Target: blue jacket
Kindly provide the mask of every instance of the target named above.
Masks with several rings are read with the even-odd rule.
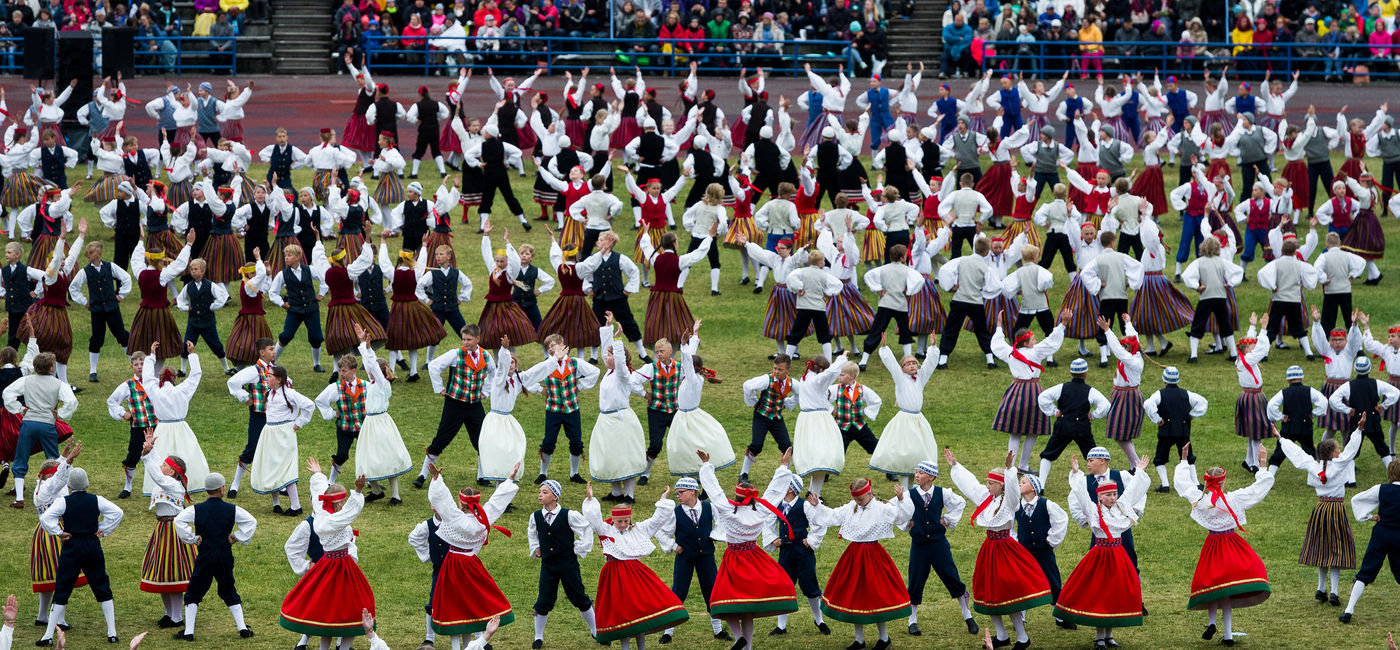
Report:
[[[969,48],[973,39],[973,29],[964,23],[962,27],[950,25],[943,29],[943,44],[953,58],[960,58]]]

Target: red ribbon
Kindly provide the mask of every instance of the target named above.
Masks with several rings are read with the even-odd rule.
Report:
[[[496,529],[509,538],[512,537],[511,531],[501,526],[496,526],[491,524],[487,515],[480,504],[481,494],[469,495],[463,495],[459,494],[459,501],[465,505],[468,513],[474,515],[478,522],[487,528],[487,534],[492,529]],[[483,540],[483,546],[489,542],[489,540]]]
[[[1206,489],[1210,495],[1212,508],[1219,502],[1223,501],[1227,510],[1234,521],[1236,527],[1243,533],[1247,535],[1248,533],[1240,524],[1237,516],[1230,505],[1223,491],[1222,485],[1225,480],[1226,476],[1223,472],[1220,476],[1205,476]]]
[[[758,496],[760,492],[753,488],[737,487],[735,493],[739,500],[729,499],[730,504],[736,508],[757,503],[770,511],[780,519],[788,528],[789,538],[795,537],[795,534],[790,524],[781,511],[768,501]]]
[[[1253,367],[1245,359],[1244,355],[1240,354],[1238,358],[1239,364],[1244,367],[1249,374],[1254,382],[1259,382],[1259,379]],[[1330,358],[1324,357],[1325,363],[1330,362]]]
[[[989,494],[978,506],[973,512],[969,522],[970,525],[975,525],[977,518],[990,504],[995,497],[989,493]]]
[[[333,494],[322,494],[317,497],[325,510],[330,513],[335,513],[338,509],[337,504],[348,497],[348,492]]]
[[[1096,508],[1101,530],[1104,532],[1106,539],[1111,541],[1116,539],[1113,535],[1104,518],[1101,504],[1096,503]]]

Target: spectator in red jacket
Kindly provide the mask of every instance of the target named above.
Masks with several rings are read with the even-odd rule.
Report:
[[[473,36],[485,23],[486,16],[491,16],[494,20],[494,25],[501,25],[503,21],[502,13],[498,8],[496,0],[485,0],[480,6],[473,16]]]
[[[419,14],[414,13],[410,16],[409,24],[401,30],[401,34],[402,38],[401,43],[404,50],[416,50],[423,49],[426,43],[427,29],[423,23]]]

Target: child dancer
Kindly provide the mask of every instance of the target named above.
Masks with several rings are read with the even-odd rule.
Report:
[[[1396,489],[1396,483],[1400,483],[1400,464],[1392,460],[1387,467],[1387,483],[1375,486],[1354,496],[1351,501],[1352,511],[1357,521],[1376,521],[1359,571],[1356,576],[1346,608],[1339,618],[1342,623],[1350,623],[1356,606],[1366,586],[1374,582],[1389,555],[1396,547],[1400,528],[1392,518],[1382,517],[1381,512],[1394,512],[1400,502],[1400,493]]]
[[[89,481],[86,471],[78,467],[68,472],[67,485],[71,492],[60,498],[55,497],[52,503],[40,516],[39,525],[49,536],[65,538],[62,551],[58,554],[54,595],[44,636],[36,643],[42,646],[51,645],[57,623],[64,622],[69,598],[80,577],[84,577],[101,607],[106,624],[108,643],[117,643],[114,607],[110,582],[100,541],[115,532],[123,517],[122,510],[103,497],[88,493]]]
[[[157,459],[175,455],[183,460],[182,473],[192,481],[196,493],[202,491],[205,476],[209,473],[208,464],[195,433],[185,421],[202,376],[198,356],[190,353],[191,372],[188,378],[176,384],[174,371],[168,367],[157,373],[156,364],[159,343],[154,343],[142,366],[141,385],[151,405],[153,418],[156,422],[154,429]],[[159,487],[149,474],[143,482],[143,495],[153,496]],[[186,343],[186,351],[192,351],[193,343]]]
[[[670,470],[673,475],[694,475],[700,466],[689,460],[686,452],[698,449],[712,450],[712,464],[717,469],[725,469],[734,463],[736,459],[723,427],[715,418],[699,407],[704,384],[722,382],[713,371],[704,367],[702,358],[698,354],[700,320],[696,320],[678,353],[677,361],[682,380],[677,390],[677,411],[671,423],[667,447]]]
[[[583,513],[565,508],[560,502],[562,487],[557,481],[549,480],[539,487],[538,499],[542,507],[529,516],[528,539],[531,557],[540,558],[540,593],[532,609],[534,621],[534,646],[543,646],[544,632],[549,614],[554,608],[561,581],[570,603],[578,608],[591,636],[596,634],[595,612],[581,579],[578,561],[586,557],[594,546],[594,533]]]
[[[791,446],[783,411],[797,405],[797,399],[792,390],[792,380],[789,376],[791,358],[783,353],[773,359],[771,372],[745,381],[743,387],[745,404],[753,408],[751,443],[747,447],[740,476],[745,481],[758,454],[762,452],[765,440],[771,434],[782,452],[786,455]]]
[[[911,542],[909,568],[909,594],[911,601],[911,610],[908,622],[908,631],[911,636],[922,636],[917,620],[917,607],[922,604],[924,589],[930,570],[934,572],[952,597],[958,602],[969,633],[976,634],[979,629],[969,610],[969,595],[952,557],[945,533],[956,526],[964,511],[966,502],[954,492],[933,484],[939,473],[934,455],[927,460],[919,461],[914,470],[915,488],[909,489],[900,501],[901,519],[907,519]]]
[[[56,361],[55,377],[64,382],[68,381],[67,366],[73,350],[73,335],[68,313],[68,298],[70,283],[79,252],[82,248],[87,229],[86,218],[79,225],[79,235],[74,242],[73,249],[65,254],[65,242],[60,238],[51,255],[42,283],[43,296],[30,307],[21,328],[21,336],[37,340],[40,350],[54,354]],[[26,327],[30,331],[25,334]]]
[[[874,313],[860,293],[857,272],[860,257],[859,248],[849,223],[845,223],[840,240],[830,236],[817,238],[818,246],[830,262],[830,272],[840,283],[840,292],[828,299],[829,325],[832,338],[839,350],[856,348],[855,335],[868,331],[874,322]],[[847,346],[842,346],[842,337],[847,341]],[[844,203],[843,199],[838,198],[838,202]]]
[[[1147,354],[1162,356],[1174,346],[1166,339],[1166,335],[1189,325],[1192,319],[1193,309],[1188,299],[1163,275],[1169,251],[1164,244],[1160,228],[1153,220],[1144,220],[1139,226],[1145,251],[1141,259],[1143,274],[1142,283],[1135,292],[1125,317],[1130,318],[1137,328],[1139,335],[1145,337],[1143,348]],[[1190,240],[1184,237],[1185,243],[1189,246]]]
[[[1351,524],[1343,506],[1346,479],[1354,473],[1354,461],[1364,437],[1358,429],[1344,448],[1337,439],[1323,440],[1311,456],[1299,445],[1277,431],[1278,443],[1274,456],[1282,454],[1297,468],[1306,472],[1308,485],[1315,490],[1318,500],[1310,515],[1298,561],[1301,565],[1318,567],[1318,578],[1315,600],[1340,607],[1338,586],[1342,569],[1354,569],[1356,565],[1356,549]],[[1276,466],[1270,458],[1271,473]],[[1330,590],[1325,591],[1330,578]]]
[[[848,351],[834,358],[841,363],[830,363],[824,357],[818,356],[809,361],[807,371],[799,378],[790,380],[790,389],[796,397],[801,411],[796,424],[793,447],[794,472],[803,477],[811,476],[810,493],[820,496],[821,487],[831,473],[839,474],[844,465],[844,446],[841,432],[832,414],[832,402],[828,394],[829,388],[845,368],[849,353]]]
[[[1144,497],[1151,482],[1145,471],[1147,458],[1139,458],[1138,471],[1126,479],[1127,486],[1120,498],[1118,483],[1110,481],[1099,483],[1095,489],[1096,499],[1091,499],[1086,476],[1079,470],[1078,455],[1072,458],[1072,471],[1069,478],[1070,498],[1078,502],[1079,512],[1085,513],[1085,519],[1076,523],[1091,529],[1093,541],[1090,549],[1065,582],[1054,608],[1056,619],[1092,626],[1096,629],[1095,646],[1097,650],[1119,646],[1112,638],[1113,628],[1142,625],[1142,588],[1133,564],[1125,550],[1122,535],[1138,523],[1141,515],[1129,505]]]
[[[321,348],[325,338],[322,332],[319,301],[321,296],[327,292],[326,273],[330,265],[321,242],[316,240],[312,252],[313,261],[309,266],[303,263],[303,249],[298,245],[290,245],[283,249],[284,269],[274,275],[266,293],[273,304],[283,308],[287,313],[283,330],[278,336],[276,356],[280,356],[302,325],[306,326],[309,344],[312,349],[313,368],[317,373],[324,372],[321,365]],[[320,283],[319,293],[312,286],[313,279]],[[318,238],[319,231],[312,227],[312,238]],[[282,293],[284,287],[287,293],[285,299]]]
[[[251,488],[257,493],[274,495],[274,512],[292,517],[302,514],[297,488],[297,431],[309,422],[315,410],[314,401],[291,388],[286,369],[281,366],[272,366],[263,378],[266,385],[265,405],[266,423],[257,438],[257,443],[249,468]],[[311,503],[315,512],[321,503],[318,498],[325,488],[316,488],[319,463],[313,471]],[[339,529],[327,527],[317,523],[317,535],[323,537],[323,547],[331,548],[324,538]],[[291,506],[285,511],[281,509],[279,491],[286,489]]]
[[[463,635],[481,632],[493,617],[499,617],[501,623],[508,624],[515,620],[510,604],[480,560],[479,554],[493,528],[509,535],[509,531],[495,524],[518,492],[518,484],[508,479],[498,487],[485,505],[481,504],[481,493],[470,487],[463,488],[454,499],[435,465],[430,465],[432,480],[429,489],[429,502],[443,521],[435,533],[450,549],[435,580],[432,606],[433,632],[451,636],[452,650],[461,650]],[[512,474],[520,471],[518,462]]]
[[[262,339],[272,337],[271,330],[266,320],[263,288],[267,280],[267,265],[262,261],[260,249],[253,249],[253,261],[241,267],[239,271],[242,278],[238,292],[240,308],[229,336],[227,348],[227,357],[240,367],[256,364],[258,357],[256,342]]]
[[[656,513],[649,519],[633,524],[631,503],[612,506],[610,519],[603,520],[599,502],[593,495],[591,483],[581,510],[601,542],[603,554],[612,561],[605,562],[599,578],[595,608],[597,621],[595,638],[600,644],[620,640],[623,650],[629,650],[634,642],[641,648],[647,635],[686,622],[690,618],[683,604],[641,559],[652,553],[656,548],[651,539],[674,519],[675,502],[667,498],[669,486],[656,503]]]
[[[991,341],[992,352],[1006,364],[1012,375],[1013,382],[1004,393],[993,424],[993,429],[1007,433],[1010,437],[1008,451],[1013,453],[1019,471],[1028,472],[1037,437],[1050,435],[1050,418],[1038,408],[1038,400],[1042,390],[1039,383],[1039,378],[1046,365],[1053,363],[1053,355],[1062,345],[1065,329],[1071,315],[1062,311],[1059,324],[1047,333],[1042,341],[1037,343],[1033,332],[1027,328],[1018,326],[1013,332],[1014,338],[1009,346],[1004,334],[1005,318],[1001,318]]]
[[[262,430],[266,424],[267,397],[269,392],[269,382],[275,358],[275,340],[270,336],[256,339],[253,346],[256,355],[253,363],[234,374],[226,383],[228,391],[238,402],[247,404],[249,411],[246,446],[239,455],[233,483],[230,487],[229,498],[235,498],[243,477],[252,463]],[[275,508],[280,508],[280,494],[274,497]]]
[[[1206,415],[1209,403],[1202,395],[1179,388],[1180,372],[1174,365],[1163,369],[1162,377],[1164,387],[1147,398],[1143,405],[1145,417],[1157,426],[1157,445],[1152,462],[1162,483],[1154,490],[1159,493],[1168,493],[1170,489],[1168,482],[1166,463],[1170,449],[1175,446],[1180,456],[1194,467],[1195,455],[1185,446],[1190,442],[1191,422]],[[1296,368],[1301,384],[1301,368],[1294,366],[1289,369],[1290,382]]]
[[[142,565],[141,591],[160,594],[166,614],[156,623],[160,629],[184,627],[184,609],[180,603],[190,580],[196,550],[179,541],[172,519],[187,506],[189,477],[186,472],[186,463],[179,455],[152,452],[158,435],[148,428],[141,458],[145,468],[145,482],[149,490],[150,502],[149,508],[154,512],[157,522],[147,545]]]
[[[1259,467],[1252,462],[1262,439],[1269,436],[1266,404],[1261,392],[1263,379],[1260,363],[1268,353],[1269,343],[1267,333],[1262,333],[1262,338],[1255,339],[1258,327],[1266,327],[1269,319],[1267,313],[1261,320],[1252,312],[1246,337],[1230,347],[1238,349],[1238,355],[1233,358],[1241,392],[1236,401],[1235,414],[1235,434],[1246,439],[1246,455],[1241,467],[1253,473]]]
[[[1002,282],[1001,290],[1004,297],[1015,300],[1017,305],[1017,316],[1014,325],[1015,329],[1027,328],[1034,320],[1040,327],[1044,335],[1049,336],[1053,328],[1054,319],[1048,308],[1047,292],[1054,284],[1053,276],[1046,266],[1041,266],[1041,249],[1033,245],[1027,245],[1021,248],[1021,267],[1015,271],[1006,275]],[[1046,365],[1054,368],[1057,364],[1051,355],[1046,360]],[[1072,261],[1066,258],[1066,262]]]
[[[602,347],[602,358],[605,368],[599,383],[599,416],[591,432],[589,445],[590,475],[594,480],[612,483],[611,497],[620,502],[632,504],[638,479],[649,471],[652,459],[648,454],[646,439],[640,422],[629,404],[632,393],[642,394],[633,387],[628,354],[623,341],[615,339],[612,313],[607,311],[605,324],[600,328],[599,337]],[[576,469],[571,468],[573,476],[578,475]],[[653,410],[649,409],[649,425]]]
[[[548,334],[543,341],[548,357],[519,376],[523,385],[541,384],[546,401],[545,435],[539,447],[541,466],[535,484],[541,484],[548,479],[548,468],[554,452],[559,430],[564,429],[569,445],[571,482],[585,483],[578,470],[583,451],[579,405],[579,392],[596,386],[601,373],[594,365],[583,362],[582,358],[568,356],[571,346],[560,334]]]
[[[590,363],[596,363],[598,343],[597,337],[598,323],[583,290],[583,281],[576,271],[577,247],[562,248],[551,231],[550,263],[555,269],[559,279],[560,295],[551,306],[537,329],[538,336],[535,340],[543,345],[550,335],[559,335],[568,346],[582,352],[587,350]]]
[[[683,287],[689,268],[705,257],[708,251],[714,250],[714,239],[722,223],[715,221],[709,225],[708,233],[698,248],[683,255],[677,253],[677,237],[670,232],[659,236],[660,249],[654,248],[649,235],[652,231],[652,226],[644,224],[638,240],[646,265],[655,269],[656,276],[650,288],[644,322],[643,344],[654,346],[661,341],[681,341],[688,324],[695,321],[683,296]],[[713,196],[717,207],[722,194]]]
[[[1342,238],[1342,249],[1357,254],[1367,260],[1367,278],[1364,284],[1377,285],[1382,277],[1376,262],[1384,256],[1385,242],[1384,234],[1379,227],[1380,223],[1373,208],[1380,201],[1377,187],[1370,172],[1363,169],[1359,175],[1360,183],[1350,177],[1345,178],[1348,188],[1358,205],[1358,210],[1352,226]]]
[[[817,628],[824,635],[830,635],[830,628],[823,619],[821,607],[821,589],[817,581],[815,555],[826,533],[826,528],[810,524],[803,501],[798,498],[803,491],[802,479],[789,470],[791,452],[784,452],[768,492],[784,491],[778,509],[784,513],[784,521],[774,517],[769,519],[763,535],[764,550],[771,552],[775,546],[778,550],[778,563],[786,572],[790,580],[798,585],[806,598]],[[788,614],[779,614],[776,627],[768,636],[779,636],[787,634]]]
[[[1258,605],[1269,598],[1270,590],[1265,566],[1256,552],[1235,530],[1244,531],[1247,510],[1261,503],[1275,482],[1273,473],[1260,469],[1255,472],[1255,482],[1251,485],[1226,493],[1224,487],[1226,472],[1223,467],[1213,467],[1204,475],[1206,490],[1200,491],[1197,474],[1184,458],[1176,468],[1174,482],[1177,493],[1192,504],[1191,518],[1208,531],[1193,577],[1188,608],[1210,610],[1210,621],[1202,635],[1203,640],[1210,640],[1216,632],[1216,610],[1220,610],[1224,645],[1233,645],[1232,617],[1233,609]],[[1257,468],[1267,467],[1267,448],[1258,448]],[[1142,480],[1139,476],[1132,484],[1136,486]]]
[[[1324,361],[1325,381],[1322,391],[1324,398],[1328,398],[1351,379],[1351,370],[1358,355],[1365,356],[1364,339],[1357,323],[1347,330],[1335,330],[1325,333],[1320,322],[1320,310],[1314,307],[1311,337]],[[1351,430],[1348,412],[1329,411],[1318,423],[1325,431],[1324,438],[1340,437],[1344,439],[1347,432]],[[1359,320],[1359,310],[1353,314],[1353,320]]]
[[[1105,337],[1107,346],[1117,360],[1116,370],[1113,376],[1113,393],[1105,430],[1106,438],[1117,442],[1132,466],[1136,465],[1137,457],[1134,442],[1141,434],[1144,416],[1143,399],[1140,389],[1142,375],[1145,365],[1137,333],[1128,314],[1121,314],[1124,336],[1121,340],[1112,331],[1110,322],[1101,316],[1097,322]]]
[[[1096,448],[1092,427],[1092,420],[1102,419],[1110,412],[1111,404],[1097,389],[1086,385],[1085,380],[1089,365],[1082,359],[1075,359],[1070,365],[1071,381],[1051,387],[1040,394],[1036,401],[1043,415],[1055,417],[1051,438],[1040,455],[1039,478],[1043,484],[1049,477],[1053,463],[1072,442],[1087,456]]]
[[[1380,382],[1368,376],[1371,366],[1370,359],[1363,355],[1357,357],[1353,367],[1357,377],[1337,389],[1328,400],[1332,410],[1350,414],[1351,429],[1361,428],[1365,436],[1372,442],[1384,465],[1388,465],[1394,457],[1394,452],[1387,444],[1381,432],[1381,424],[1383,413],[1400,401],[1400,390],[1385,382]],[[1360,416],[1368,413],[1373,414],[1364,426],[1358,427]]]
[[[245,624],[242,603],[234,584],[232,543],[250,544],[257,526],[256,520],[245,510],[224,502],[224,477],[217,473],[211,473],[206,478],[204,487],[208,497],[204,502],[182,509],[174,521],[175,532],[181,542],[198,549],[183,606],[185,622],[183,632],[177,633],[175,639],[192,641],[198,607],[212,582],[217,580],[220,597],[229,608],[241,639],[251,638],[255,633]]]
[[[188,313],[187,324],[183,340],[190,349],[202,338],[222,364],[226,374],[232,375],[234,371],[225,356],[225,349],[219,338],[215,313],[226,305],[229,299],[229,294],[224,284],[212,281],[206,277],[207,264],[201,258],[193,260],[189,266],[189,277],[177,296],[177,308]],[[181,354],[180,372],[183,377],[188,354]]]
[[[486,303],[479,319],[483,341],[499,341],[504,338],[523,343],[531,340],[535,333],[534,328],[519,305],[513,301],[514,283],[520,267],[518,257],[509,255],[506,248],[492,250],[489,234],[492,226],[488,223],[484,228],[485,234],[482,239],[481,255],[488,273]],[[509,232],[507,228],[504,232],[504,243],[510,244]]]
[[[161,360],[179,355],[182,349],[180,333],[170,312],[169,285],[184,272],[189,262],[195,235],[192,230],[186,234],[184,246],[173,260],[170,256],[171,251],[155,250],[148,253],[139,241],[130,260],[131,268],[139,270],[134,273],[141,295],[141,303],[134,317],[126,350],[129,356],[136,351],[149,349],[153,343],[161,343]]]
[[[902,488],[909,489],[911,479],[915,474],[911,467],[927,459],[936,458],[938,447],[927,419],[922,412],[924,389],[937,365],[937,358],[925,358],[922,362],[908,353],[897,362],[893,352],[886,346],[883,335],[879,353],[881,361],[890,374],[895,385],[895,397],[899,412],[887,423],[871,456],[869,467],[889,475],[899,476]]]
[[[786,354],[785,338],[791,331],[795,313],[796,296],[787,287],[788,275],[807,262],[808,252],[805,248],[793,251],[789,240],[779,240],[771,251],[741,236],[739,241],[751,259],[763,266],[755,283],[755,293],[761,292],[766,270],[773,269],[774,285],[769,297],[764,322],[763,337],[774,340],[778,346],[776,354]]]
[[[32,591],[39,595],[39,605],[36,613],[35,626],[47,626],[51,618],[51,607],[56,588],[58,563],[64,541],[61,536],[49,533],[41,524],[37,524],[32,535],[29,574]],[[68,481],[73,466],[72,462],[82,451],[81,441],[72,441],[65,446],[61,455],[56,460],[47,460],[38,469],[32,500],[40,518],[51,507],[69,494]],[[80,574],[76,577],[73,587],[80,587],[87,584],[88,577]],[[57,627],[70,628],[68,624],[61,618],[55,621]],[[22,499],[22,492],[16,492],[17,496]],[[138,446],[136,451],[137,455],[142,447]],[[141,434],[144,439],[144,429]]]
[[[1230,259],[1221,256],[1221,240],[1215,237],[1205,239],[1200,246],[1200,255],[1188,265],[1181,275],[1184,285],[1200,291],[1200,298],[1196,306],[1189,333],[1190,355],[1186,363],[1197,363],[1200,338],[1205,334],[1212,316],[1220,335],[1224,338],[1231,357],[1236,356],[1236,343],[1234,337],[1234,327],[1228,303],[1229,290],[1243,280],[1243,269]]]

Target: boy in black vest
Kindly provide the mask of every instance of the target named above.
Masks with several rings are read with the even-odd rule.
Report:
[[[1036,475],[1020,475],[1019,488],[1021,499],[1015,514],[1017,539],[1035,559],[1047,578],[1052,592],[1052,601],[1058,600],[1062,582],[1054,550],[1063,542],[1068,527],[1068,515],[1061,506],[1043,497],[1043,485]],[[1078,629],[1076,624],[1056,619],[1056,626],[1071,630]],[[970,630],[975,633],[975,627],[970,626]]]
[[[188,266],[190,278],[177,296],[177,305],[180,310],[188,312],[188,316],[184,339],[186,343],[197,343],[202,338],[222,364],[227,375],[232,376],[235,372],[225,356],[225,350],[218,333],[215,312],[226,304],[230,298],[227,289],[222,283],[215,283],[205,278],[207,263],[202,259],[195,259]],[[185,376],[189,351],[185,351],[181,356],[179,376]]]
[[[442,523],[435,510],[433,516],[417,524],[409,536],[409,542],[421,562],[432,562],[432,578],[428,601],[424,606],[426,618],[425,646],[431,646],[435,640],[435,633],[432,626],[431,605],[433,594],[440,569],[451,546],[436,534]]]
[[[460,311],[460,304],[471,301],[472,285],[470,278],[453,265],[453,251],[449,246],[441,245],[433,252],[436,265],[418,278],[418,286],[428,298],[431,310],[439,322],[445,325],[450,332],[460,332],[467,324]],[[436,346],[428,346],[428,359],[435,358]]]
[[[1126,488],[1126,484],[1119,471],[1110,469],[1111,455],[1107,449],[1097,445],[1086,454],[1087,467],[1085,488],[1088,492],[1090,504],[1098,504],[1097,488],[1100,483],[1111,481],[1118,485],[1121,495]],[[1139,565],[1131,530],[1125,530],[1121,536],[1123,546],[1136,570]],[[1079,507],[1079,499],[1069,498],[1071,519],[1078,523],[1088,522],[1092,513],[1082,512]],[[1134,516],[1140,518],[1145,506],[1146,496],[1144,492],[1140,501],[1132,503],[1121,502],[1132,510]],[[1073,453],[1071,463],[1074,470],[1079,470],[1079,455]]]
[[[593,286],[593,311],[598,322],[605,322],[607,312],[612,312],[626,339],[633,342],[642,363],[651,363],[642,340],[642,333],[631,311],[628,296],[638,291],[640,279],[639,270],[631,258],[614,250],[619,237],[610,229],[599,236],[597,242],[598,249],[576,265],[575,270],[578,276]]]
[[[422,157],[430,151],[440,175],[445,177],[447,173],[443,156],[440,147],[440,123],[448,119],[450,115],[448,106],[431,98],[428,86],[419,86],[420,99],[409,107],[406,114],[406,121],[417,126],[417,134],[415,146],[412,156],[412,172],[409,178],[417,179]]]
[[[791,447],[784,451],[780,466],[775,472],[772,485],[778,485],[780,481],[786,481],[787,488],[782,501],[776,505],[786,518],[788,526],[781,526],[775,517],[764,531],[764,550],[769,552],[778,548],[778,563],[799,588],[808,602],[815,623],[822,635],[829,635],[831,631],[822,614],[820,598],[822,594],[815,569],[815,554],[824,539],[827,528],[810,526],[801,497],[805,494],[802,478],[790,472]],[[768,635],[775,636],[787,634],[788,614],[779,614],[776,627]]]
[[[1377,523],[1372,530],[1369,542],[1356,576],[1346,608],[1339,618],[1342,623],[1349,623],[1353,616],[1356,605],[1366,586],[1374,582],[1388,557],[1391,563],[1392,574],[1397,571],[1396,560],[1400,558],[1400,461],[1391,461],[1387,466],[1387,483],[1376,486],[1354,496],[1351,501],[1353,513],[1358,521],[1370,520]]]
[[[403,238],[403,250],[417,251],[422,245],[429,228],[431,205],[424,197],[422,184],[417,181],[412,181],[405,187],[405,201],[392,209],[391,220],[398,225]]]
[[[664,553],[675,553],[672,591],[683,603],[688,597],[692,575],[698,577],[705,606],[708,611],[711,592],[717,573],[713,537],[714,516],[709,500],[699,500],[699,482],[693,477],[682,477],[675,482],[678,503],[670,526],[655,535]],[[718,618],[710,617],[715,640],[734,640]],[[668,628],[663,633],[660,643],[667,644],[672,641],[674,628]]]
[[[918,463],[914,470],[914,486],[904,494],[899,504],[904,516],[909,517],[908,531],[911,539],[908,586],[912,606],[908,622],[908,633],[916,637],[922,634],[917,622],[917,607],[922,603],[924,588],[931,569],[942,582],[951,597],[959,603],[968,632],[975,635],[979,630],[968,607],[969,595],[953,559],[946,535],[958,522],[966,505],[965,500],[952,491],[933,484],[940,471],[935,461],[927,460]]]
[[[215,472],[207,475],[205,480],[206,500],[183,510],[174,520],[176,534],[184,543],[194,545],[198,551],[184,599],[185,607],[184,630],[173,635],[176,640],[193,641],[196,616],[199,605],[214,580],[218,580],[218,596],[228,606],[241,638],[251,638],[255,633],[245,624],[240,597],[235,586],[232,544],[236,542],[246,546],[250,544],[257,525],[256,519],[245,510],[224,501],[225,478],[220,474]]]
[[[75,167],[79,157],[77,151],[66,146],[58,145],[55,131],[50,130],[42,132],[42,146],[30,154],[30,164],[39,171],[42,179],[62,189],[68,189],[68,183],[65,169]]]
[[[68,476],[69,495],[56,501],[40,517],[40,525],[51,535],[62,536],[63,542],[57,565],[53,601],[44,635],[35,645],[52,646],[56,622],[65,620],[66,606],[79,576],[84,576],[101,608],[106,622],[108,643],[117,643],[113,597],[100,539],[112,534],[123,519],[123,511],[104,497],[88,493],[89,480],[85,470],[73,467]]]
[[[324,372],[321,363],[321,346],[324,340],[320,318],[319,303],[327,288],[325,284],[325,271],[330,267],[322,245],[318,240],[313,247],[313,263],[310,267],[303,264],[303,250],[298,244],[284,247],[284,270],[273,276],[266,293],[270,301],[287,312],[283,330],[279,335],[275,354],[278,358],[303,324],[305,324],[312,353],[315,372]],[[320,283],[319,294],[312,283],[313,279]],[[319,237],[319,232],[313,227],[314,236]],[[282,294],[284,287],[287,293],[285,299]]]
[[[19,349],[20,343],[17,333],[24,316],[28,309],[35,301],[33,293],[37,284],[44,276],[44,270],[27,267],[22,261],[24,252],[21,244],[15,240],[5,245],[5,265],[0,271],[0,291],[5,299],[5,309],[9,318],[7,346]]]
[[[99,214],[103,224],[114,230],[114,262],[125,270],[138,241],[142,238],[143,217],[150,208],[150,200],[154,195],[154,186],[148,186],[146,193],[129,182],[123,181],[118,185],[117,199],[100,208]]]
[[[540,559],[539,595],[534,605],[534,639],[532,647],[537,650],[543,646],[544,632],[548,616],[554,607],[561,582],[569,602],[580,611],[591,635],[596,634],[596,624],[592,604],[580,576],[578,560],[587,556],[593,546],[594,535],[584,516],[580,512],[567,510],[558,502],[563,488],[559,482],[551,479],[540,485],[538,498],[542,508],[529,516],[528,539],[531,556]]]
[[[266,147],[259,152],[259,159],[269,165],[266,179],[269,185],[278,187],[284,190],[295,191],[291,181],[292,171],[293,166],[306,166],[307,154],[297,147],[290,145],[286,129],[279,127],[276,131],[276,143]]]
[[[1267,411],[1270,421],[1274,423],[1282,437],[1294,442],[1311,457],[1317,456],[1314,445],[1314,419],[1326,415],[1329,399],[1316,389],[1304,384],[1304,370],[1297,365],[1286,368],[1287,386],[1274,395],[1268,402]],[[1287,457],[1281,450],[1276,449],[1268,461],[1270,473],[1276,474],[1278,468]]]
[[[1092,424],[1092,419],[1103,419],[1108,413],[1111,403],[1096,389],[1086,384],[1085,379],[1088,369],[1088,362],[1082,359],[1075,359],[1070,365],[1072,380],[1043,391],[1038,398],[1039,409],[1047,416],[1056,418],[1050,439],[1041,455],[1039,478],[1043,484],[1048,480],[1053,461],[1058,459],[1069,444],[1074,443],[1079,447],[1080,453],[1087,455],[1095,446]]]
[[[1384,411],[1400,401],[1400,390],[1386,382],[1380,382],[1368,376],[1372,366],[1369,358],[1363,354],[1357,357],[1354,363],[1355,378],[1337,389],[1329,398],[1330,407],[1334,410],[1349,414],[1349,430],[1360,430],[1371,442],[1385,465],[1389,466],[1394,457],[1383,432]],[[1363,424],[1360,420],[1362,413],[1370,413]]]
[[[523,208],[515,196],[510,184],[508,168],[521,165],[521,152],[519,148],[500,139],[500,133],[496,124],[487,124],[481,131],[484,139],[481,144],[464,153],[464,164],[482,168],[482,197],[478,209],[480,220],[477,234],[481,234],[490,217],[490,213],[498,191],[502,195],[508,208],[527,230],[531,227],[524,215]]]
[[[389,256],[385,233],[381,230],[379,237],[379,243],[377,263],[372,265],[355,278],[356,285],[360,298],[360,303],[382,327],[388,328],[389,309],[384,284],[386,271],[392,276],[395,262],[395,258]],[[388,359],[392,363],[397,357],[391,354]]]
[[[1160,493],[1167,493],[1171,491],[1166,464],[1170,450],[1174,447],[1180,453],[1184,451],[1194,473],[1195,454],[1187,446],[1190,441],[1192,420],[1205,416],[1209,404],[1203,396],[1183,389],[1178,386],[1180,378],[1179,370],[1173,366],[1164,369],[1162,375],[1164,387],[1147,398],[1143,405],[1146,418],[1157,426],[1158,439],[1153,461],[1161,483],[1155,490]],[[1288,369],[1290,381],[1296,368],[1299,385],[1302,379],[1302,369],[1296,366]],[[1272,400],[1269,413],[1273,412]]]
[[[543,321],[538,306],[538,296],[553,288],[556,280],[532,264],[536,251],[532,244],[523,244],[518,249],[519,272],[514,279],[513,301],[520,306],[536,330]],[[507,250],[509,254],[515,248],[508,243]]]
[[[69,287],[69,297],[75,304],[88,307],[90,315],[89,361],[90,365],[89,382],[98,383],[97,369],[101,349],[105,343],[106,333],[110,331],[124,351],[128,343],[129,334],[124,324],[120,304],[132,289],[132,278],[125,270],[113,263],[103,260],[104,243],[99,240],[86,244],[84,254],[89,263],[74,275]],[[81,290],[85,284],[88,288],[88,297],[84,297]]]

